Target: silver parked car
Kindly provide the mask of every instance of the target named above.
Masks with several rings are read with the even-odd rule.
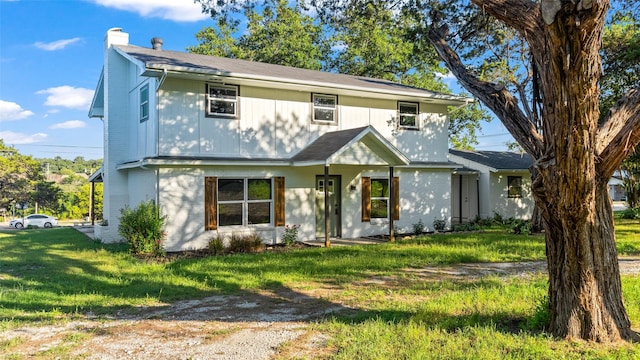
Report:
[[[22,218],[11,220],[9,224],[12,228],[13,227],[20,229],[24,227],[33,226],[48,228],[50,228],[57,225],[58,221],[57,218],[42,214],[32,214],[24,217],[24,224]]]

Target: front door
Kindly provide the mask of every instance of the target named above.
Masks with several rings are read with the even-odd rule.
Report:
[[[329,211],[330,227],[330,237],[341,237],[341,180],[340,176],[333,175],[328,178]],[[325,237],[325,205],[324,200],[325,192],[324,175],[318,175],[316,178],[316,237],[323,240]]]

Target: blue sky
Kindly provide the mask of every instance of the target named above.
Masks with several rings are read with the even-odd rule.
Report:
[[[129,40],[132,45],[150,46],[150,38],[157,36],[164,39],[163,49],[181,51],[189,46],[198,45],[194,35],[203,27],[214,25],[209,17],[202,14],[200,6],[191,0],[64,0],[46,1],[28,0],[12,1],[0,0],[0,136],[6,144],[16,147],[21,154],[51,158],[58,156],[69,159],[82,156],[86,159],[102,159],[103,128],[101,120],[88,118],[87,113],[102,66],[104,36],[109,28],[119,27],[129,34]],[[509,136],[492,134],[505,134],[506,130],[495,120],[485,128],[478,150],[502,150]]]

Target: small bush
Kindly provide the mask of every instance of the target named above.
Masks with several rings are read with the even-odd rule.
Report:
[[[425,226],[422,220],[420,219],[418,222],[413,224],[413,231],[415,235],[419,235],[423,233],[424,233],[425,227]],[[444,226],[443,229],[444,231]],[[435,224],[434,225],[435,227]]]
[[[628,208],[623,211],[621,215],[622,220],[623,219],[627,219],[636,220],[640,219],[640,207],[636,207],[638,208]]]
[[[227,250],[230,252],[241,253],[253,253],[260,252],[264,250],[264,243],[261,237],[257,234],[253,233],[246,235],[242,235],[233,233],[231,237]]]
[[[537,331],[546,330],[550,322],[551,318],[551,314],[549,302],[548,295],[546,295],[537,300],[533,316],[527,319],[526,326],[527,330]]]
[[[510,231],[514,234],[518,234],[527,235],[531,234],[532,229],[532,225],[530,221],[523,220],[519,219],[510,219],[509,225]]]
[[[166,217],[161,215],[159,207],[152,201],[140,203],[134,210],[127,208],[121,209],[120,223],[118,227],[119,234],[128,242],[132,253],[140,255],[147,255],[164,256],[163,242],[165,237],[164,228]]]
[[[291,225],[293,226],[286,225],[283,233],[281,238],[283,242],[286,246],[290,246],[294,245],[297,241],[298,232],[299,226],[297,225]]]
[[[435,219],[433,222],[433,224],[435,231],[440,232],[444,232],[444,231],[446,228],[446,221],[442,219]]]
[[[493,222],[496,224],[504,224],[504,219],[502,215],[496,212],[494,212]]]
[[[465,223],[461,224],[457,224],[453,225],[452,230],[454,232],[476,231],[481,230],[481,228],[478,224],[474,223]]]
[[[219,255],[223,254],[225,250],[224,239],[219,235],[216,236],[211,238],[208,243],[208,249],[209,253],[215,255]]]

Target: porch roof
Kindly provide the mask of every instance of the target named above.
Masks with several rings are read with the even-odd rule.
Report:
[[[410,160],[371,126],[357,128],[325,133],[291,158],[294,166],[305,166],[338,164],[349,165],[374,165],[397,166],[410,164]]]

